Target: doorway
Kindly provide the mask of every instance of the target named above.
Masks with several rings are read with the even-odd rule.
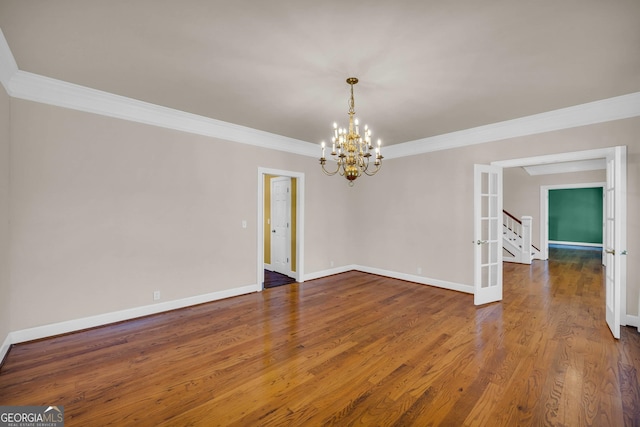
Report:
[[[524,158],[491,162],[492,165],[503,167],[515,167],[545,165],[566,162],[599,159],[606,159],[607,181],[606,186],[607,220],[610,224],[605,235],[606,243],[604,247],[605,253],[610,254],[609,259],[605,263],[607,270],[605,285],[606,289],[605,307],[607,315],[607,322],[614,337],[620,338],[620,325],[626,325],[626,255],[626,211],[626,146],[614,147]],[[548,254],[543,254],[543,259],[547,259]],[[545,237],[541,236],[541,241],[546,241]],[[543,245],[542,250],[548,249]]]
[[[257,241],[258,245],[257,276],[257,283],[262,291],[265,287],[265,267],[284,276],[278,283],[282,283],[288,277],[297,282],[303,282],[304,250],[304,173],[265,168],[258,168],[258,198]],[[273,283],[271,275],[268,282]],[[272,209],[272,198],[275,203]],[[276,234],[276,239],[271,238]],[[276,224],[273,216],[274,211]]]

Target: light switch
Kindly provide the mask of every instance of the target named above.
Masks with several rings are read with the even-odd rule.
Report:
[[[247,222],[246,220],[242,220],[242,228],[246,228],[245,229],[247,228]]]

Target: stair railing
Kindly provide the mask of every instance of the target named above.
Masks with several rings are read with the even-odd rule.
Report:
[[[508,212],[503,209],[503,227],[506,234],[506,238],[510,241],[515,242],[519,240],[522,236],[522,222],[517,218]]]
[[[532,244],[532,216],[523,216],[520,220],[505,210],[503,210],[503,237],[511,243],[512,247],[517,249],[511,260],[520,263],[531,264],[534,254],[534,250],[539,251]]]

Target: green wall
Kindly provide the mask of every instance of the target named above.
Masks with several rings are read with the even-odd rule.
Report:
[[[603,218],[603,196],[602,187],[597,188],[584,188],[549,190],[549,241],[557,241],[602,244]]]

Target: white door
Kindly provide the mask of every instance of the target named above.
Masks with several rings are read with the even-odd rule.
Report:
[[[474,304],[479,305],[502,300],[502,295],[502,204],[502,168],[498,166],[480,165],[474,165],[474,242],[475,250],[474,273]]]
[[[291,181],[290,177],[278,177],[271,179],[271,264],[273,271],[287,275],[291,274],[291,269],[289,264],[290,254],[290,215],[291,195],[290,193]]]
[[[622,301],[626,300],[623,294],[626,290],[626,231],[626,208],[623,195],[626,191],[626,147],[616,147],[613,153],[607,155],[605,198],[606,209],[605,216],[604,254],[605,258],[605,293],[606,321],[614,337],[620,339],[621,312]]]

